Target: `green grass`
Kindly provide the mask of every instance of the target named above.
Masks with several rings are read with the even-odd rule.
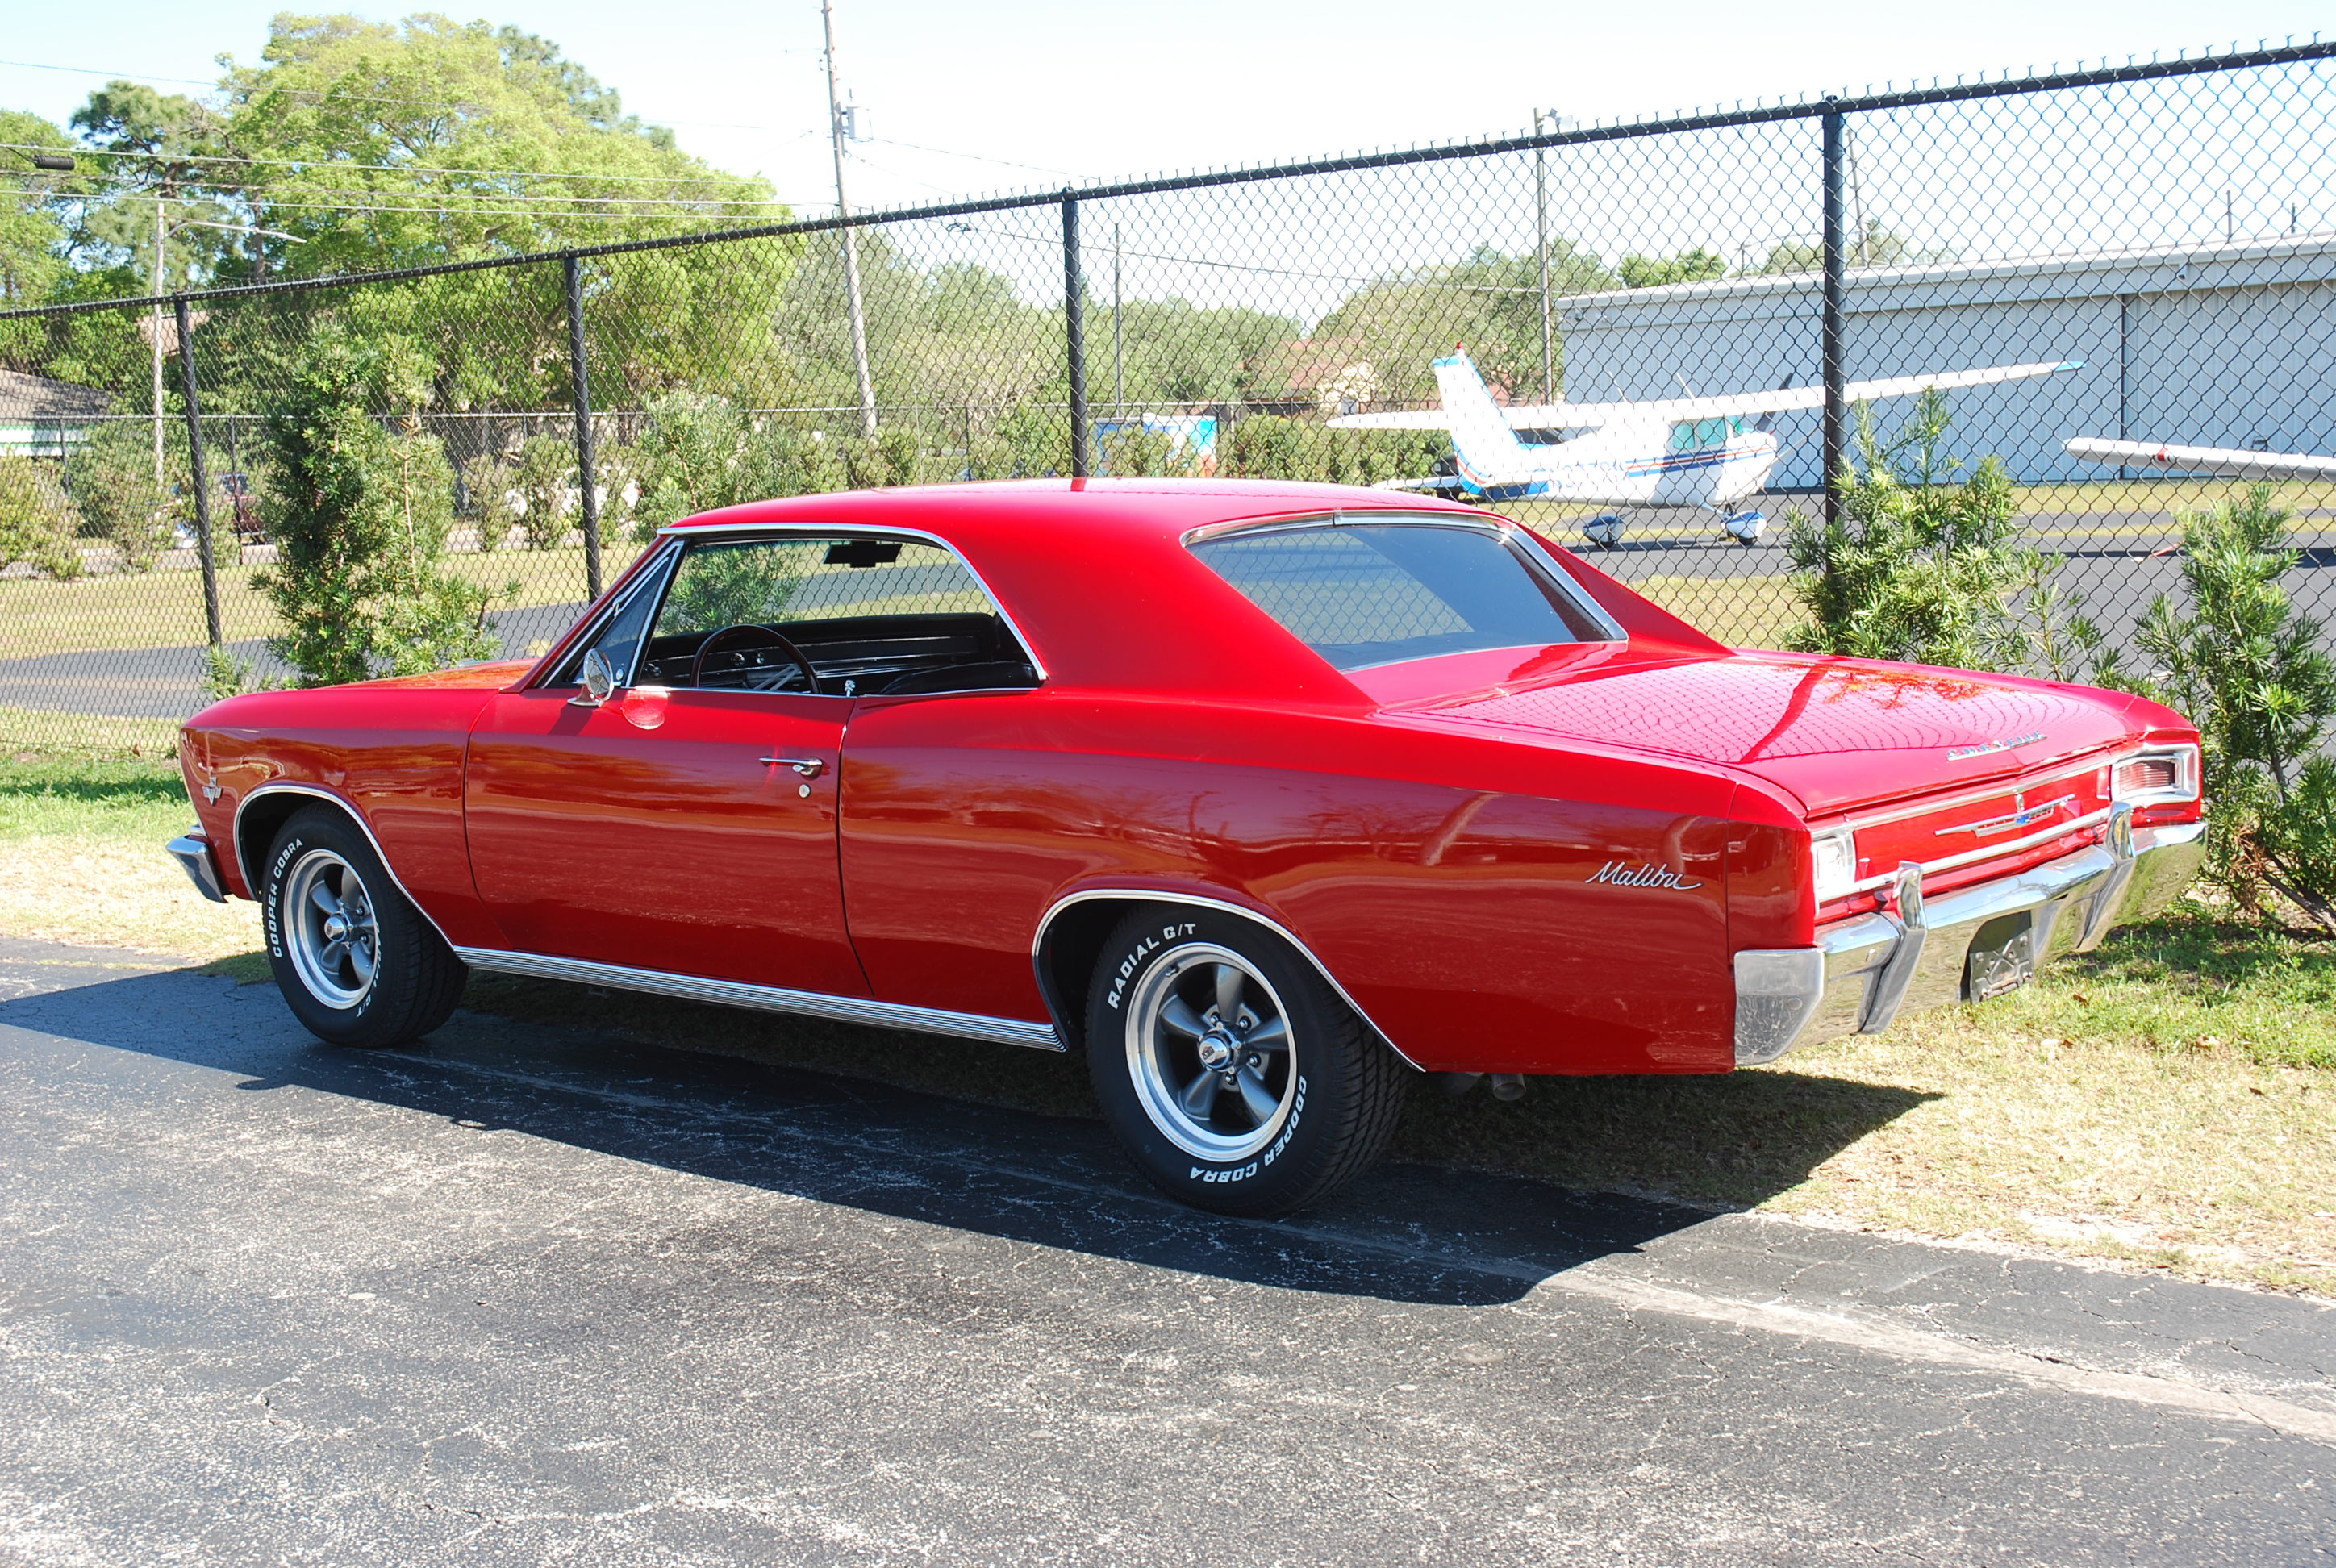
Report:
[[[83,577],[70,581],[15,578],[0,579],[0,659],[70,652],[200,645],[206,638],[201,579],[193,570]],[[546,550],[450,555],[445,564],[456,576],[495,590],[494,609],[582,601],[586,596],[585,558],[580,547]],[[219,575],[223,638],[231,642],[265,637],[281,629],[272,606],[252,581],[265,567],[223,567]],[[631,546],[619,545],[604,551],[604,565],[612,575],[631,559]],[[502,591],[515,579],[516,593]]]
[[[0,842],[16,842],[34,837],[65,837],[102,842],[159,842],[183,831],[193,813],[176,763],[114,755],[24,752],[0,757]]]
[[[1719,577],[1658,576],[1632,581],[1627,586],[1724,644],[1739,648],[1774,648],[1782,647],[1785,633],[1803,617],[1788,579],[1781,577]]]

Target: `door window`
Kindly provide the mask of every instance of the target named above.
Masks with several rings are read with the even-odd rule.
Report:
[[[637,684],[852,696],[1032,687],[1038,675],[977,579],[950,551],[925,541],[861,537],[715,540],[689,544],[676,569],[644,647]]]

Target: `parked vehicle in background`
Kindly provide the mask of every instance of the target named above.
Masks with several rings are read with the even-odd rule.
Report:
[[[361,1047],[405,1042],[444,1020],[471,967],[1085,1054],[1106,1117],[1137,1164],[1163,1188],[1202,1207],[1263,1214],[1310,1203],[1365,1169],[1392,1132],[1406,1070],[1471,1075],[1721,1073],[1939,1004],[1994,995],[2173,897],[2201,858],[2198,737],[2180,716],[2140,698],[2015,677],[1724,647],[1531,531],[1471,507],[1383,492],[1248,481],[1029,481],[819,496],[734,507],[670,526],[544,657],[335,688],[242,695],[190,719],[180,753],[200,823],[170,848],[209,894],[258,899],[278,983],[300,1020],[325,1040]]]

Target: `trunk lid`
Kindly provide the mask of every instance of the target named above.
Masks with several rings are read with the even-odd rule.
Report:
[[[1788,790],[1814,819],[1916,794],[1969,789],[2086,757],[2142,734],[2119,698],[2014,677],[1813,655],[1740,652],[1718,658],[1641,660],[1619,651],[1615,657],[1581,663],[1546,681],[1414,698],[1393,705],[1408,716],[1468,726],[1577,738],[1740,768]]]

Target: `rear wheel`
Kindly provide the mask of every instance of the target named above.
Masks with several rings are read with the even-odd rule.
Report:
[[[1086,1038],[1091,1075],[1107,1122],[1139,1168],[1162,1189],[1201,1208],[1250,1215],[1280,1213],[1317,1201],[1367,1170],[1393,1135],[1401,1102],[1400,1066],[1309,964],[1273,935],[1232,915],[1194,907],[1154,904],[1130,914],[1107,942],[1090,988]]]
[[[329,807],[306,807],[286,823],[270,851],[262,884],[263,922],[274,976],[294,1014],[306,1027],[329,1044],[381,1047],[407,1041],[443,1025],[459,999],[467,971],[443,940],[398,889],[364,833],[346,816]]]

